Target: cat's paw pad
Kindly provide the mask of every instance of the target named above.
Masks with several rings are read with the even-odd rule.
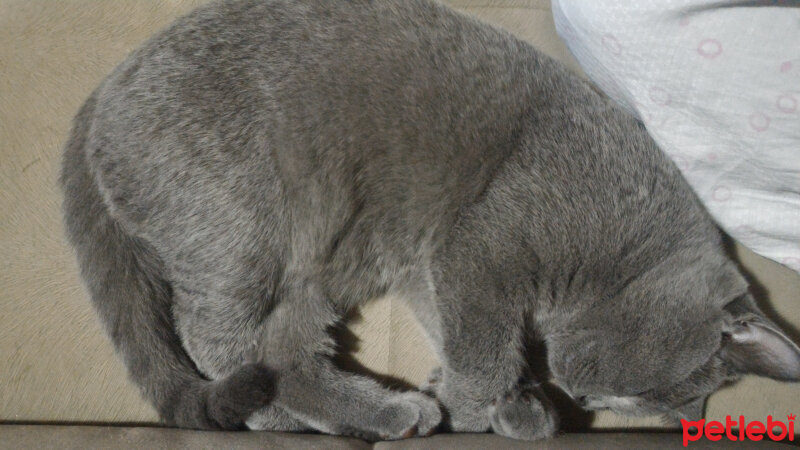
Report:
[[[514,439],[527,440],[536,440],[551,437],[558,431],[558,418],[553,407],[545,397],[532,388],[524,390],[516,390],[498,398],[490,405],[489,416],[492,430],[497,434]]]
[[[416,436],[426,436],[432,433],[441,421],[442,417],[440,408],[436,400],[419,392],[407,392],[398,395],[387,403],[377,414],[374,420],[379,437],[384,440],[393,440],[410,438]]]

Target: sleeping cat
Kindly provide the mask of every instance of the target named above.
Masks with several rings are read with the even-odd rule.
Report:
[[[723,384],[749,373],[785,380],[800,379],[800,349],[756,308],[742,276],[724,253],[719,231],[672,163],[660,152],[643,127],[562,67],[515,37],[427,0],[232,0],[212,3],[188,15],[135,51],[97,88],[80,111],[65,150],[62,178],[66,227],[92,300],[131,376],[168,424],[199,429],[315,430],[380,440],[430,434],[441,421],[452,431],[493,432],[522,440],[551,436],[559,426],[553,407],[528,374],[530,362],[524,355],[531,342],[542,342],[551,379],[586,408],[690,418],[700,414],[704,399]],[[349,310],[388,292],[406,298],[442,362],[424,393],[391,391],[372,379],[341,370],[331,360],[336,348],[329,332]]]

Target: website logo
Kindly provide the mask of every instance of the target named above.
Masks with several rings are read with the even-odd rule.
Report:
[[[766,435],[770,440],[781,441],[788,438],[791,442],[795,440],[795,431],[794,426],[796,415],[789,414],[786,421],[774,420],[772,415],[767,417],[766,423],[757,420],[746,422],[744,416],[739,416],[737,421],[733,420],[731,416],[727,416],[724,424],[719,421],[707,421],[703,419],[695,421],[681,420],[683,435],[683,446],[687,447],[689,443],[697,441],[704,437],[711,441],[718,441],[725,438],[731,441],[761,441]]]

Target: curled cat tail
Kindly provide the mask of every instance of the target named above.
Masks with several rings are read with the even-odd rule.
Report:
[[[94,95],[89,98],[76,117],[71,135],[66,145],[60,182],[65,195],[64,205],[65,223],[68,239],[75,248],[82,275],[93,302],[118,353],[123,359],[131,378],[141,389],[145,397],[155,406],[163,421],[174,426],[198,429],[243,429],[250,414],[269,403],[273,395],[275,384],[271,373],[261,364],[245,364],[224,379],[210,381],[202,377],[185,351],[175,330],[171,315],[172,294],[170,285],[163,279],[160,259],[147,243],[128,234],[110,214],[90,170],[85,151],[96,100]]]

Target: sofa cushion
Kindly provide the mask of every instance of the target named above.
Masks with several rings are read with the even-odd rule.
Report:
[[[0,440],[6,448],[25,449],[77,449],[110,448],[122,450],[127,449],[157,449],[174,450],[219,449],[226,448],[249,449],[294,448],[330,450],[369,449],[372,445],[354,438],[336,437],[317,434],[302,434],[259,432],[211,432],[150,427],[78,426],[52,425],[2,425],[0,429]]]
[[[553,439],[531,442],[514,440],[490,434],[440,434],[429,437],[371,444],[354,438],[333,437],[324,435],[258,432],[209,432],[146,427],[24,425],[0,426],[0,441],[9,448],[22,449],[79,449],[94,448],[135,449],[194,450],[227,448],[246,449],[295,448],[328,450],[365,449],[373,448],[377,450],[418,450],[459,449],[463,450],[504,449],[529,449],[534,450],[595,448],[610,449],[683,449],[681,433],[585,433],[565,434]],[[727,440],[716,442],[703,439],[689,443],[691,449],[727,448],[732,446],[746,448],[792,448],[781,444],[762,441],[731,442]]]

